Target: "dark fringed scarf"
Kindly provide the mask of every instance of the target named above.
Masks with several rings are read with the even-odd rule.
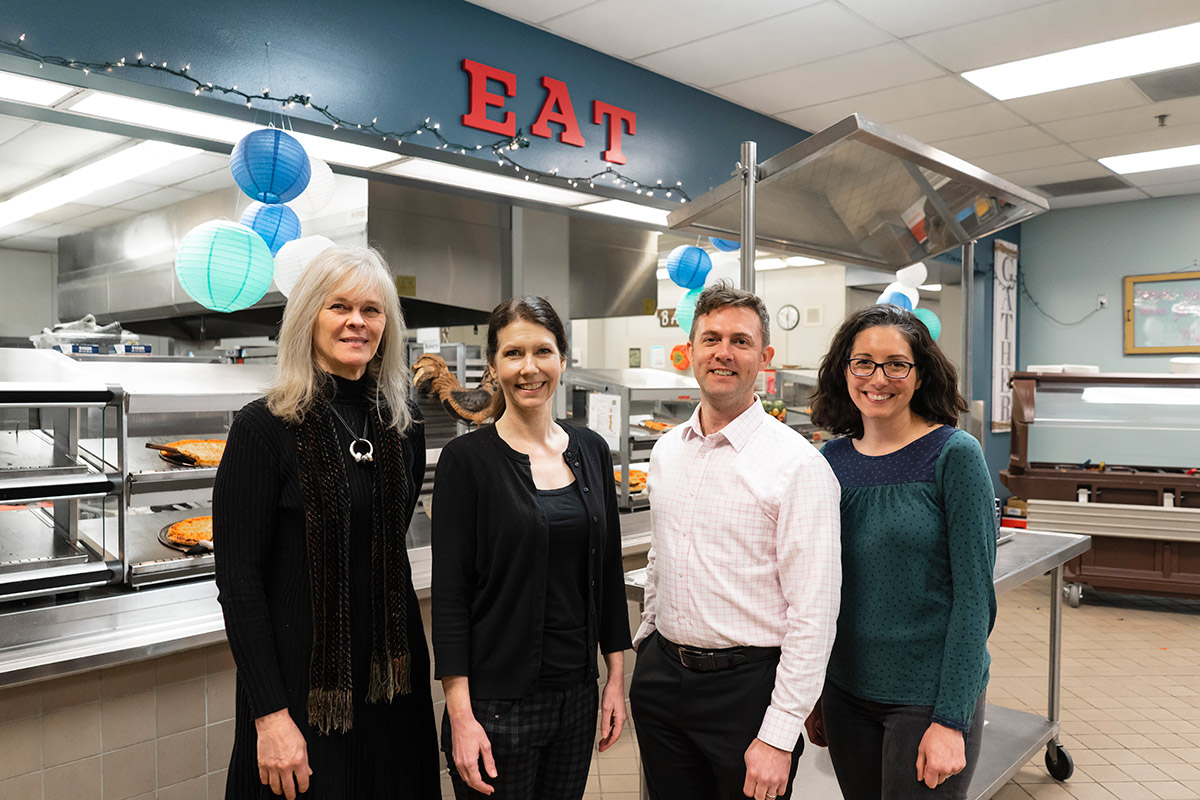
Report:
[[[347,732],[353,727],[353,709],[350,619],[350,537],[351,501],[344,451],[337,435],[329,398],[322,393],[296,430],[299,468],[306,519],[306,544],[311,588],[313,633],[307,712],[309,724],[322,733]],[[371,577],[372,648],[367,702],[390,702],[396,694],[410,694],[410,651],[407,639],[407,591],[410,572],[406,543],[410,485],[399,432],[374,415],[374,469],[372,496]]]

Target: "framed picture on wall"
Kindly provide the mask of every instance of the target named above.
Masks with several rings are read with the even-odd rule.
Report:
[[[1158,274],[1126,276],[1124,280],[1124,353],[1129,354],[1160,354],[1200,353],[1200,272],[1177,272]]]

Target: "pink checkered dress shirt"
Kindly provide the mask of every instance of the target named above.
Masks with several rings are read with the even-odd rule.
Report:
[[[718,432],[704,437],[700,427],[700,406],[688,422],[663,435],[652,451],[648,476],[652,518],[652,537],[642,622],[634,640],[635,648],[656,628],[671,642],[705,649],[741,646],[782,646],[773,693],[757,738],[786,751],[793,750],[806,718],[820,694],[833,641],[840,598],[840,486],[825,460],[802,436],[766,413],[756,399],[746,411]]]

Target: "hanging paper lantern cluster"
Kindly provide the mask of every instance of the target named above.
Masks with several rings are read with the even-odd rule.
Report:
[[[733,240],[711,237],[708,238],[713,247],[722,252],[734,252],[740,250],[740,242]]]
[[[704,286],[698,286],[687,291],[676,304],[675,318],[680,328],[689,338],[694,317],[695,307],[698,299],[703,290]]]
[[[255,201],[246,208],[241,217],[241,223],[252,229],[261,236],[273,254],[277,254],[282,247],[299,236],[301,229],[300,221],[296,213],[285,204],[267,204]]]
[[[290,208],[302,219],[312,218],[324,209],[332,199],[335,189],[335,180],[333,172],[324,161],[314,158],[310,158],[310,179],[306,189],[295,199],[287,203]]]
[[[925,308],[918,308],[913,311],[914,315],[924,324],[929,331],[931,338],[935,341],[940,337],[941,329],[941,324],[939,319],[933,311]]]
[[[876,300],[876,304],[892,304],[907,310],[912,311],[917,308],[919,301],[918,287],[924,283],[928,275],[927,267],[923,263],[919,262],[896,272],[896,280],[887,286]]]
[[[242,138],[235,147],[230,158],[230,168],[236,183],[252,199],[265,203],[285,203],[298,197],[307,187],[311,173],[309,158],[301,145],[294,137],[279,129],[267,128],[254,131]]]
[[[697,246],[683,245],[673,249],[668,256],[666,264],[669,277],[677,285],[688,290],[703,286],[706,277],[712,267],[712,262],[707,252]]]
[[[275,285],[285,297],[289,297],[303,270],[315,256],[329,247],[336,246],[333,241],[321,235],[311,235],[290,241],[283,245],[275,257]]]
[[[705,286],[712,286],[722,282],[734,288],[740,288],[741,280],[741,269],[739,257],[726,253],[718,253],[712,260],[713,265],[705,281]]]
[[[270,286],[274,265],[271,253],[261,236],[246,226],[226,220],[212,220],[195,227],[185,235],[176,254],[175,265],[177,277],[186,293],[205,307],[220,312],[231,312],[246,308],[259,301]]]

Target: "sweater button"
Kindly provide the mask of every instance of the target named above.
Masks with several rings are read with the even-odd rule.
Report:
[[[594,554],[596,553],[596,549],[594,548],[592,548],[590,552],[592,553],[590,554]]]
[[[589,492],[589,488],[587,487],[583,487],[583,491],[584,493],[588,493]]]
[[[592,519],[593,522],[598,522],[598,516],[593,516]]]
[[[575,461],[574,464],[575,467],[580,467],[581,465],[579,461]]]

